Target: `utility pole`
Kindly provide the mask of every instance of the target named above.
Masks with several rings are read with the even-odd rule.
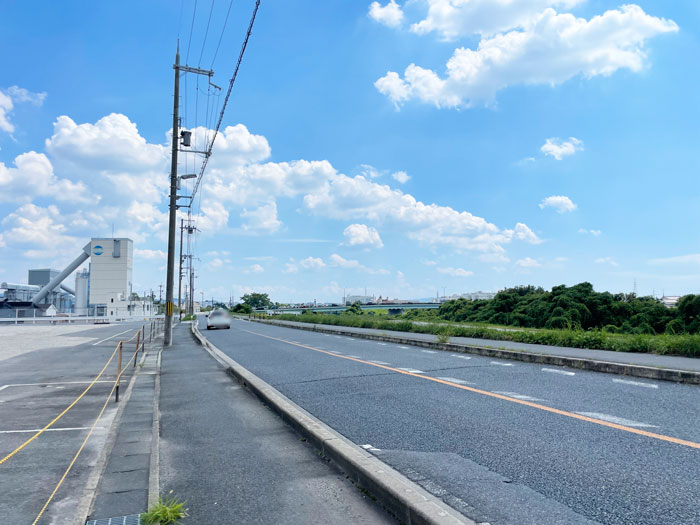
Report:
[[[179,262],[180,260],[179,269],[179,280],[178,303],[178,311],[179,319],[182,319],[181,307],[182,287],[182,277],[183,255],[182,250],[183,246],[184,220],[181,217],[181,232],[180,239]]]
[[[191,294],[190,292],[189,311],[190,314],[194,314],[194,279],[195,277],[193,263],[193,259],[191,255],[190,256],[190,286]]]
[[[168,253],[166,293],[166,306],[164,330],[164,346],[172,346],[172,332],[174,308],[173,296],[175,261],[175,246],[177,203],[178,198],[183,197],[190,199],[190,204],[184,207],[190,207],[194,196],[178,196],[177,192],[180,179],[197,177],[195,174],[178,176],[177,169],[177,155],[180,143],[179,122],[179,79],[181,72],[199,74],[207,76],[210,82],[214,72],[210,70],[205,70],[191,67],[187,65],[180,66],[179,40],[173,69],[175,70],[174,83],[173,120],[172,131],[172,148],[170,182]],[[182,136],[183,146],[189,147],[191,132],[183,131]],[[208,157],[210,151],[193,151],[193,153],[202,153]]]
[[[173,297],[175,245],[175,238],[177,203],[177,161],[179,137],[179,88],[180,66],[179,41],[175,61],[173,113],[171,165],[170,182],[168,250],[167,267],[166,294],[166,305],[164,329],[164,346],[172,346],[173,309]]]

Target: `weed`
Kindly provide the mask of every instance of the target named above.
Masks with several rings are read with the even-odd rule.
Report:
[[[172,489],[165,497],[161,496],[157,504],[140,516],[145,525],[160,525],[177,524],[182,523],[178,520],[188,517],[187,509],[183,508],[186,502],[180,500],[178,496],[174,495]]]

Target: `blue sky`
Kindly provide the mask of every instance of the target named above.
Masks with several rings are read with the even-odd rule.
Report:
[[[555,285],[591,281],[598,290],[631,291],[636,278],[638,293],[679,294],[697,292],[700,276],[698,150],[700,106],[696,57],[700,55],[700,4],[642,0],[630,5],[604,0],[402,0],[264,1],[194,210],[201,233],[196,238],[198,288],[221,299],[262,290],[278,301],[339,300],[344,291],[407,298],[497,289],[518,284]],[[92,236],[125,235],[136,240],[135,290],[155,289],[165,280],[166,206],[174,53],[178,34],[189,64],[210,68],[229,2],[215,0],[208,34],[206,28],[212,2],[199,0],[192,27],[194,1],[149,2],[32,4],[6,1],[0,6],[0,44],[6,51],[0,76],[0,281],[25,282],[28,267],[63,267]],[[234,3],[214,66],[214,84],[227,86],[254,2],[240,0]],[[182,82],[184,125],[205,141],[207,121],[207,84],[190,76]],[[196,168],[191,155],[181,159],[181,174]]]

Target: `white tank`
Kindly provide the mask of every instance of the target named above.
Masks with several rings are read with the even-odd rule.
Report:
[[[88,289],[89,277],[90,275],[88,270],[84,270],[76,273],[75,296],[75,315],[88,315]]]

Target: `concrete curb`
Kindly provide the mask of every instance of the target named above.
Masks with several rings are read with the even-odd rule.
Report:
[[[157,504],[160,496],[159,481],[159,448],[160,414],[159,404],[160,390],[160,381],[161,359],[163,350],[162,346],[158,353],[156,371],[154,393],[153,414],[152,441],[149,471],[148,504],[148,510]]]
[[[256,319],[250,319],[250,321],[296,329],[388,342],[407,345],[417,346],[456,353],[466,353],[495,358],[514,360],[534,363],[568,367],[591,371],[690,384],[700,385],[700,373],[691,371],[661,368],[588,359],[492,348],[414,339],[398,336],[372,334],[325,328],[315,325],[302,326],[286,324],[282,321],[276,321]]]
[[[340,434],[285,397],[278,391],[229,357],[211,343],[199,332],[196,323],[192,323],[192,333],[207,352],[226,368],[228,374],[235,378],[264,402],[327,458],[334,462],[350,479],[370,493],[386,509],[404,523],[411,525],[475,525],[475,522],[465,517],[434,496]]]

